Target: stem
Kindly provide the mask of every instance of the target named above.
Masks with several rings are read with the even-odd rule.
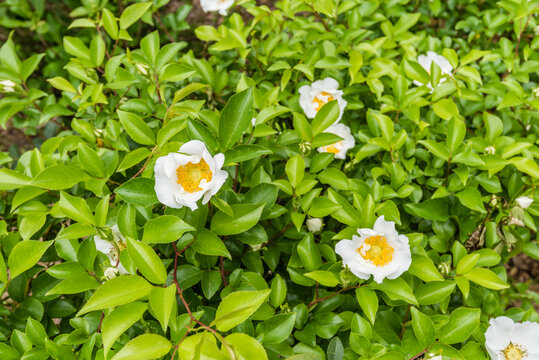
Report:
[[[148,158],[141,169],[134,175],[130,178],[132,179],[136,178],[139,175],[144,171],[148,164],[151,158],[155,152],[157,148],[157,144],[152,150],[151,154],[148,157]]]
[[[322,298],[313,300],[311,303],[309,303],[307,307],[310,308],[316,304],[324,301],[341,293],[349,290],[358,288],[362,285],[354,285],[356,286],[347,287],[340,290]]]
[[[425,354],[430,348],[430,347],[426,348],[425,350],[411,358],[408,360],[414,360]]]
[[[293,223],[291,223],[288,225],[271,238],[265,243],[261,245],[261,248],[268,246],[271,242],[280,236],[289,229],[293,226]]]
[[[224,265],[223,256],[220,256],[220,272],[222,280],[224,287],[227,287],[228,285],[225,274]]]
[[[322,17],[314,8],[311,4],[307,3],[304,3],[309,6],[315,14],[316,18],[321,21],[321,22],[326,30],[326,31],[330,32],[331,31],[328,26],[324,19]]]
[[[518,38],[516,47],[514,56],[513,60],[514,58],[515,60],[518,55],[521,39],[524,32],[528,25],[530,18],[530,16],[528,16],[525,24],[523,28],[520,33]]]

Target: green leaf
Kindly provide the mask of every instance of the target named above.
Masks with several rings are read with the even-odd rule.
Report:
[[[148,9],[152,6],[152,2],[143,2],[141,3],[136,3],[129,6],[125,9],[121,15],[119,23],[120,29],[124,29],[124,30],[128,28],[135,22],[145,14]]]
[[[257,341],[253,338],[248,335],[241,333],[234,333],[225,337],[225,341],[232,346],[233,349],[236,356],[236,360],[267,360],[268,358],[265,350],[263,346]]]
[[[95,278],[89,275],[85,272],[80,272],[72,275],[61,282],[48,291],[46,295],[52,295],[59,294],[57,295],[68,294],[77,294],[88,290],[92,290],[97,288],[101,285]]]
[[[475,188],[467,186],[464,190],[456,194],[457,197],[463,205],[472,210],[478,211],[478,212],[486,214],[486,211],[483,202],[481,198],[481,193]]]
[[[97,35],[95,35],[91,42],[90,47],[90,58],[94,66],[99,67],[103,62],[105,56],[105,52],[106,46],[101,36]]]
[[[104,28],[107,33],[113,40],[117,40],[118,38],[118,23],[115,17],[111,11],[105,8],[104,7],[102,14],[101,20]]]
[[[296,155],[288,160],[285,169],[286,173],[288,177],[289,181],[293,188],[296,188],[299,184],[303,180],[305,168],[305,163],[303,159],[300,155]]]
[[[25,271],[34,266],[41,258],[49,247],[52,245],[53,241],[42,242],[38,241],[28,240],[20,242],[15,245],[8,258],[8,266],[11,275],[11,279],[15,278]]]
[[[450,152],[454,154],[457,149],[461,146],[466,134],[466,126],[463,121],[459,120],[453,117],[448,124],[448,129],[447,138],[446,142]]]
[[[169,352],[172,347],[172,345],[168,339],[156,334],[143,334],[129,341],[119,352],[115,354],[111,360],[148,360],[161,358]]]
[[[334,273],[330,271],[320,270],[316,270],[303,274],[303,275],[315,281],[324,286],[333,287],[337,286],[341,281],[340,280],[338,276]]]
[[[448,161],[450,156],[449,150],[445,144],[439,143],[433,140],[420,140],[417,142],[423,145],[431,152],[436,156],[446,161]]]
[[[164,333],[166,333],[168,325],[169,320],[172,313],[176,299],[176,293],[177,289],[175,284],[171,284],[171,285],[165,288],[159,287],[153,287],[150,292],[149,299],[149,303],[154,315],[161,325]]]
[[[376,315],[379,305],[378,298],[375,292],[371,289],[367,287],[362,286],[356,290],[356,297],[361,308],[371,323],[373,325],[376,319]]]
[[[65,36],[63,39],[63,43],[64,49],[67,53],[76,57],[89,60],[90,58],[90,52],[88,48],[79,38],[75,37]]]
[[[126,238],[128,252],[131,258],[144,277],[151,282],[157,284],[165,284],[167,277],[167,272],[160,258],[149,245],[143,242],[135,240],[129,237]]]
[[[297,248],[297,252],[305,268],[309,271],[313,271],[318,269],[322,264],[322,259],[319,251],[314,241],[312,234],[307,234],[298,244]]]
[[[28,184],[31,180],[31,178],[27,176],[16,171],[5,168],[1,168],[0,171],[0,190],[8,190],[17,189],[22,187]]]
[[[231,205],[234,215],[233,217],[221,211],[218,212],[212,217],[211,222],[210,230],[217,235],[232,235],[244,232],[256,225],[261,216],[264,205],[238,204]]]
[[[418,217],[431,220],[446,221],[449,217],[448,205],[441,199],[434,199],[419,203],[409,203],[404,205],[405,210],[409,213]]]
[[[272,154],[271,150],[265,147],[258,145],[246,145],[240,144],[231,149],[225,151],[225,165],[229,165],[240,162],[262,157],[263,155]]]
[[[457,107],[453,100],[445,98],[447,99],[442,99],[437,102],[433,104],[433,109],[436,114],[441,118],[447,120],[454,118],[458,118],[459,112]]]
[[[412,307],[411,310],[413,331],[417,339],[421,342],[422,346],[430,346],[435,342],[436,338],[436,334],[434,326],[432,321],[429,317],[418,310],[414,307]]]
[[[427,256],[418,255],[414,254],[412,257],[412,262],[408,271],[411,274],[426,282],[435,281],[441,281],[445,279],[443,278],[430,258]]]
[[[117,110],[120,122],[121,122],[129,136],[136,142],[143,145],[155,145],[155,136],[153,132],[149,126],[136,114],[120,110]]]
[[[496,275],[493,271],[483,268],[476,268],[466,273],[463,276],[463,277],[484,287],[495,290],[500,290],[508,288],[510,286],[500,279],[498,275]]]
[[[475,266],[481,254],[475,253],[472,254],[468,254],[462,257],[458,262],[456,269],[456,274],[460,275],[464,274],[472,270]]]
[[[126,170],[137,164],[149,156],[152,153],[146,148],[139,148],[127,154],[126,155],[116,170],[117,172],[121,172]]]
[[[79,223],[84,224],[88,224],[92,225],[95,224],[95,219],[89,207],[84,199],[77,197],[72,196],[62,191],[60,194],[60,200],[58,204],[63,214]]]
[[[132,302],[148,295],[151,289],[151,285],[142,277],[135,275],[122,275],[108,281],[99,287],[77,314],[79,316],[92,311],[114,307]]]
[[[461,60],[461,62],[460,66],[463,66],[469,63],[474,62],[482,57],[492,52],[490,51],[486,51],[474,49],[473,49],[467,53]]]
[[[194,92],[202,89],[209,86],[207,84],[195,83],[191,83],[176,92],[175,93],[172,104],[175,104],[190,94]]]
[[[330,126],[336,122],[340,114],[340,109],[339,105],[337,101],[330,101],[322,106],[316,115],[312,122],[311,126],[312,132],[314,136],[321,133],[325,130]]]
[[[246,320],[265,302],[271,291],[271,290],[250,291],[240,291],[229,294],[222,300],[217,309],[215,319],[211,324],[216,326],[219,331],[227,331]]]
[[[83,168],[94,177],[100,178],[105,176],[105,168],[103,163],[96,151],[91,148],[84,143],[80,143],[78,150],[78,157],[82,168]]]
[[[37,175],[30,183],[33,186],[50,190],[62,190],[70,188],[73,186],[90,178],[87,174],[75,166],[69,165],[57,165],[46,168]]]
[[[330,342],[328,346],[327,353],[327,359],[330,360],[343,360],[344,356],[344,348],[342,342],[338,337],[334,337]]]
[[[147,303],[137,302],[132,302],[118,307],[105,317],[102,324],[102,335],[103,347],[105,354],[105,359],[107,354],[111,347],[119,336],[123,334],[134,324],[139,320],[147,309]]]
[[[465,308],[458,308],[452,312],[447,323],[440,329],[439,334],[440,341],[444,344],[454,344],[462,342],[469,338],[479,324],[481,312],[481,309]]]
[[[61,77],[58,76],[53,78],[47,79],[47,80],[51,85],[57,89],[75,94],[77,93],[77,91],[73,85],[68,81],[65,79]]]
[[[415,294],[420,305],[430,305],[434,304],[439,303],[452,293],[456,285],[453,281],[435,281],[421,286],[416,289]]]
[[[287,288],[286,281],[277,273],[271,282],[271,287],[270,302],[272,306],[276,308],[283,304],[286,298],[287,292]]]
[[[237,142],[248,127],[251,122],[253,110],[253,88],[249,88],[232,96],[227,103],[222,112],[219,121],[219,140],[222,150],[228,150]]]
[[[212,232],[208,230],[203,228],[198,231],[195,236],[195,240],[193,244],[192,243],[192,248],[197,252],[204,255],[217,256],[222,256],[226,257],[231,260],[233,260],[228,250],[225,245],[219,237]]]
[[[157,243],[170,243],[178,240],[184,233],[197,230],[196,229],[179,218],[172,215],[164,215],[149,220],[146,222],[142,239],[143,242],[152,244]]]
[[[386,295],[393,300],[402,300],[406,302],[414,305],[418,305],[416,298],[412,290],[408,284],[401,278],[391,280],[386,278],[381,284],[376,284],[374,283],[369,286],[373,288],[382,291],[387,294]]]
[[[142,51],[152,66],[155,64],[155,60],[159,51],[160,46],[159,31],[155,31],[143,37],[140,43],[140,47]]]
[[[293,330],[296,318],[296,313],[289,313],[287,314],[279,314],[272,317],[266,320],[257,326],[257,333],[263,336],[262,341],[264,345],[274,344],[278,344],[283,342],[289,337]]]
[[[115,189],[115,193],[117,194],[119,198],[131,204],[144,206],[145,208],[158,202],[157,196],[156,196],[154,188],[154,180],[145,178],[136,178],[128,181],[122,184],[122,185]]]

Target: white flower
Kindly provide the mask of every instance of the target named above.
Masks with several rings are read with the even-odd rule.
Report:
[[[203,11],[206,12],[214,12],[218,11],[220,15],[226,16],[227,14],[227,9],[231,7],[234,3],[234,0],[201,0],[200,3]]]
[[[528,208],[533,202],[534,200],[529,197],[525,196],[520,196],[522,197],[519,197],[515,200],[520,207],[524,209]]]
[[[105,270],[104,274],[104,278],[107,280],[113,279],[119,275],[119,272],[117,268],[113,267],[109,267]]]
[[[305,85],[299,88],[299,92],[300,96],[299,101],[300,105],[308,118],[314,118],[321,107],[330,101],[336,100],[338,102],[340,109],[340,113],[336,122],[339,122],[348,103],[342,98],[343,91],[338,89],[340,84],[334,79],[329,77],[322,80],[317,80],[310,85]]]
[[[112,242],[101,238],[99,235],[95,235],[94,238],[96,249],[106,255],[109,259],[112,266],[117,269],[118,273],[122,275],[128,274],[127,270],[123,266],[120,262],[120,254],[122,250],[126,249],[126,242],[124,237],[121,233],[117,225],[113,225],[111,229],[113,240]],[[106,278],[107,276],[106,272],[105,274]]]
[[[484,150],[487,154],[494,155],[496,153],[496,149],[492,146],[489,146],[484,149]]]
[[[335,158],[340,159],[345,159],[347,151],[355,146],[355,140],[351,133],[351,131],[349,127],[341,123],[337,123],[330,126],[323,132],[335,134],[343,139],[333,144],[317,148],[318,152],[324,152],[333,153]]]
[[[535,88],[534,87],[533,91],[532,91],[535,97],[539,97],[539,87]],[[539,26],[538,27],[539,29]]]
[[[307,227],[310,232],[317,232],[321,230],[323,224],[322,219],[318,218],[311,218],[306,221],[306,223]]]
[[[184,144],[177,153],[171,153],[156,160],[155,169],[155,191],[159,201],[167,206],[174,208],[181,208],[186,206],[195,211],[198,207],[196,202],[203,197],[202,203],[206,204],[212,196],[216,194],[226,180],[228,173],[221,169],[224,162],[224,155],[220,153],[212,157],[203,142],[197,140],[193,140]]]
[[[435,356],[432,354],[430,354],[425,357],[425,360],[443,360],[442,356],[440,355]]]
[[[353,235],[352,240],[341,240],[336,245],[335,250],[343,259],[343,265],[349,267],[352,273],[361,279],[368,279],[372,274],[374,279],[377,283],[381,283],[385,278],[394,279],[398,277],[410,267],[411,263],[411,255],[408,238],[404,235],[399,235],[395,229],[395,222],[390,222],[385,220],[384,216],[380,216],[376,221],[373,229],[358,229],[359,236]]]
[[[485,334],[485,346],[492,360],[539,360],[539,324],[530,322],[516,323],[511,319],[505,316],[501,316],[490,320],[490,325]]]
[[[442,75],[452,75],[453,68],[447,59],[443,56],[436,53],[432,51],[428,51],[426,55],[422,55],[418,56],[418,62],[427,72],[430,76],[431,70],[431,66],[433,62],[440,67]],[[428,84],[424,84],[414,79],[414,84],[418,86],[422,86],[424,85],[433,90],[432,84],[429,82]],[[439,83],[443,83],[447,79],[444,77],[440,79]]]

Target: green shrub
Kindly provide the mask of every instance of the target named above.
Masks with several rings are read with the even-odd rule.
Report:
[[[28,136],[30,151],[12,146],[0,155],[0,295],[0,359],[208,359],[223,360],[484,359],[538,358],[538,295],[531,286],[508,277],[511,259],[522,253],[539,260],[537,239],[539,159],[539,39],[536,35],[538,0],[431,0],[284,0],[257,5],[254,0],[202,0],[202,8],[170,1],[24,0],[0,3],[0,35],[5,35],[0,51],[0,125]]]

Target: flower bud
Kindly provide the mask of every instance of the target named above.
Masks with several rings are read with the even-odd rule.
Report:
[[[319,232],[322,228],[323,224],[322,219],[318,218],[311,218],[306,221],[306,223],[307,227],[310,232]]]
[[[533,199],[529,198],[531,197],[524,196],[520,196],[522,197],[519,197],[515,200],[519,206],[523,208],[524,209],[528,208],[533,202]]]
[[[104,275],[104,276],[106,280],[110,280],[118,276],[119,274],[119,272],[117,268],[113,267],[109,267],[105,270]]]
[[[484,149],[484,150],[487,154],[494,155],[496,153],[496,149],[492,146],[489,146]]]
[[[148,74],[148,69],[150,68],[146,65],[138,63],[135,64],[135,65],[137,69],[141,74],[146,75]]]
[[[511,217],[510,221],[509,221],[508,225],[514,225],[524,227],[525,225],[522,220],[519,219],[515,217]]]

